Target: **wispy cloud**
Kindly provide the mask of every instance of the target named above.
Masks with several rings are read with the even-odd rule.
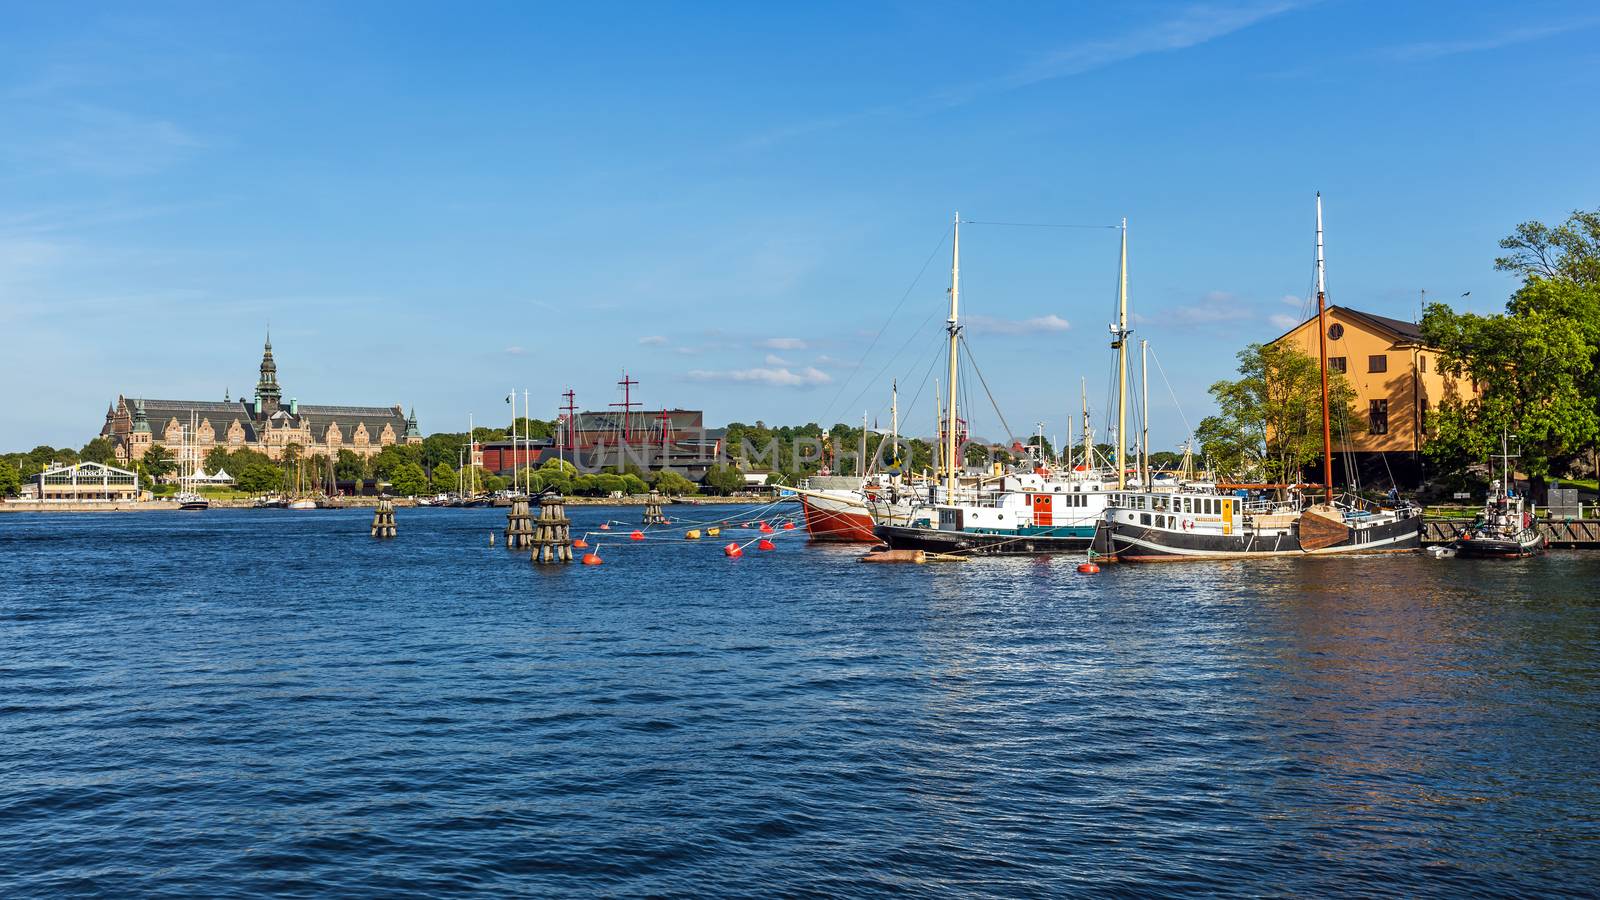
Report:
[[[783,367],[792,365],[793,363],[786,359],[775,354],[768,353],[765,357],[764,361],[766,365],[771,366]]]
[[[1226,291],[1210,291],[1193,303],[1163,310],[1157,320],[1179,325],[1194,326],[1216,325],[1242,321],[1252,318],[1255,314],[1251,307],[1234,294]]]
[[[1070,322],[1056,314],[1046,314],[1022,320],[1010,320],[978,315],[966,317],[966,329],[973,334],[1006,335],[1012,336],[1067,331],[1070,327]]]
[[[644,346],[663,346],[667,344],[668,340],[665,336],[659,335],[650,335],[638,339],[638,344]]]
[[[1420,62],[1459,54],[1485,51],[1539,40],[1570,32],[1591,28],[1600,25],[1600,16],[1555,23],[1508,28],[1493,34],[1448,41],[1428,41],[1388,47],[1383,54],[1401,62]]]
[[[1268,318],[1269,322],[1275,327],[1285,330],[1295,327],[1301,321],[1299,317],[1285,313],[1273,313]]]
[[[792,337],[773,337],[761,341],[760,346],[767,349],[792,351],[806,349],[807,343],[803,340]]]
[[[738,384],[757,384],[778,387],[810,387],[830,383],[833,379],[826,373],[813,367],[808,367],[795,371],[787,367],[759,367],[746,369],[726,370],[693,370],[686,374],[690,380],[705,382],[722,382]]]
[[[1010,71],[986,79],[950,86],[922,96],[785,125],[749,138],[740,145],[745,149],[759,148],[802,135],[838,129],[864,120],[900,115],[919,115],[967,104],[980,97],[1084,73],[1148,55],[1183,50],[1221,38],[1265,20],[1314,3],[1320,0],[1257,0],[1253,2],[1192,4],[1165,18],[1111,36],[1084,39],[1063,46]]]
[[[504,352],[506,355],[517,356],[521,356],[525,354],[525,349],[521,346],[513,345],[505,348]]]

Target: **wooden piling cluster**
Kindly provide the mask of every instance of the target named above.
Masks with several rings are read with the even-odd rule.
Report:
[[[559,495],[544,495],[539,502],[539,514],[533,522],[531,561],[535,564],[567,563],[573,559],[570,532],[570,519],[565,515],[564,498]]]
[[[646,503],[643,518],[643,524],[647,526],[668,524],[668,520],[662,512],[659,490],[651,490]]]
[[[534,529],[529,500],[525,498],[515,498],[512,502],[507,514],[507,523],[505,533],[505,545],[511,549],[524,549],[532,546],[534,542]]]
[[[392,501],[387,498],[381,498],[375,506],[371,529],[371,535],[375,538],[394,538],[397,533],[394,506]]]

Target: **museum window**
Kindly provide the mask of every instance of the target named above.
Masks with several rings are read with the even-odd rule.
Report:
[[[1375,399],[1370,401],[1369,414],[1369,429],[1372,434],[1386,434],[1388,430],[1388,399]]]
[[[1346,357],[1342,356],[1328,358],[1329,367],[1330,371],[1336,372],[1341,374],[1347,372],[1347,366]]]
[[[1383,373],[1387,371],[1387,356],[1383,354],[1369,356],[1369,373]]]

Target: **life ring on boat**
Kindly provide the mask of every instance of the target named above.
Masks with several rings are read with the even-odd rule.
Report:
[[[1194,520],[1190,519],[1184,519],[1183,522],[1183,528],[1186,530],[1193,530],[1195,526]]]

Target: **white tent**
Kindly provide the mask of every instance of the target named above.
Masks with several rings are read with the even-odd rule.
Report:
[[[234,483],[234,478],[223,469],[219,469],[215,474],[209,475],[205,474],[203,470],[197,472],[187,480],[193,483],[198,484],[219,484]]]

